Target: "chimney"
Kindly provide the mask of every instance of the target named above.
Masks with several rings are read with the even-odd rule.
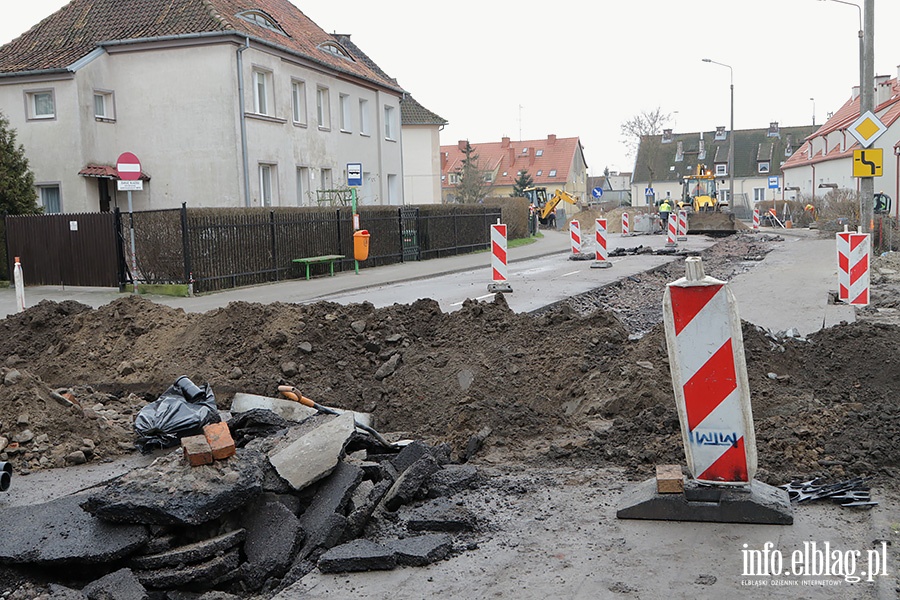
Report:
[[[877,107],[890,99],[892,95],[893,89],[889,82],[889,76],[885,75],[880,75],[875,77],[875,82],[876,86],[875,91],[875,106]]]
[[[442,172],[446,170],[448,161],[448,152],[442,152],[441,155],[441,170]]]
[[[555,143],[557,135],[553,134],[549,134],[547,138],[548,142],[548,145],[552,145]]]
[[[464,152],[467,144],[467,140],[459,140],[458,143],[458,147],[459,151]]]
[[[511,146],[509,146],[508,151],[509,165],[511,169],[514,164],[515,164],[516,157],[515,148]],[[506,138],[507,140],[508,142],[508,138]]]
[[[860,87],[857,85],[852,87],[851,92],[851,100],[855,100],[860,94]]]
[[[505,136],[501,138],[501,148],[506,148],[509,146],[510,142],[510,138]]]

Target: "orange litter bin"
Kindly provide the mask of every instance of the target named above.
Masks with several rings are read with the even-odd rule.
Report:
[[[358,261],[364,261],[368,258],[369,250],[369,241],[370,235],[367,230],[359,230],[354,233],[354,259]]]

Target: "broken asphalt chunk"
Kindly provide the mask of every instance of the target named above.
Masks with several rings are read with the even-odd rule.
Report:
[[[310,431],[286,447],[275,451],[271,454],[269,460],[281,477],[287,481],[294,490],[301,490],[329,474],[337,466],[343,448],[355,429],[353,413],[344,413]]]
[[[385,546],[366,539],[358,539],[330,549],[319,558],[318,567],[324,573],[333,573],[378,570],[392,570],[398,565],[393,551]]]
[[[145,588],[131,570],[127,568],[123,568],[108,574],[82,588],[82,593],[90,600],[105,600],[109,599],[120,600],[147,600],[149,596]]]
[[[132,557],[129,563],[134,569],[149,570],[186,564],[200,562],[230,549],[244,541],[246,534],[245,529],[238,529],[207,540],[203,540],[156,554]]]

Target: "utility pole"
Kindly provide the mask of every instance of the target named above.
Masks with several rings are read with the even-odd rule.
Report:
[[[864,28],[859,32],[860,38],[861,65],[860,116],[867,111],[874,111],[874,0],[864,0]],[[862,177],[860,184],[860,219],[863,232],[870,233],[874,228],[874,177]]]

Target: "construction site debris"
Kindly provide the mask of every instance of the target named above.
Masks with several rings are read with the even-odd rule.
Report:
[[[181,376],[155,401],[150,403],[140,410],[134,421],[134,428],[138,435],[137,446],[143,452],[148,453],[154,449],[177,446],[181,437],[201,432],[204,425],[217,422],[219,418],[215,397],[210,385],[206,384],[202,387],[198,387],[186,377]]]
[[[870,488],[866,483],[872,477],[858,477],[830,484],[820,483],[820,478],[807,481],[793,481],[778,487],[787,491],[791,501],[799,503],[824,499],[828,499],[837,504],[846,507],[870,509],[879,503],[871,500]]]

